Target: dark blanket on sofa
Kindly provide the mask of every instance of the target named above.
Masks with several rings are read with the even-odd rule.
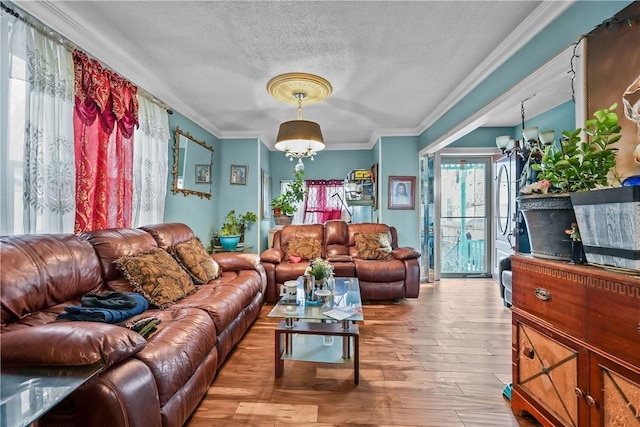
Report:
[[[89,294],[81,299],[82,306],[71,306],[65,307],[65,313],[60,314],[56,320],[89,321],[112,323],[118,323],[130,318],[147,310],[149,303],[142,295],[131,292],[124,293],[114,292],[110,292],[102,295]],[[91,305],[88,308],[85,304]]]

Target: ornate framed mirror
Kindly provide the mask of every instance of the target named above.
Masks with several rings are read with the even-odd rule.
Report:
[[[186,195],[196,195],[202,198],[211,199],[212,165],[212,161],[213,147],[208,145],[204,142],[200,141],[176,127],[175,132],[174,150],[173,183],[173,194],[180,192]]]

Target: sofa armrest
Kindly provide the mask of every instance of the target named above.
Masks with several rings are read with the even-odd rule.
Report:
[[[275,248],[270,248],[261,253],[260,259],[261,262],[266,262],[270,263],[277,264],[282,262],[284,258],[284,253],[282,250]]]
[[[412,259],[416,259],[420,257],[421,253],[417,251],[410,247],[400,247],[400,248],[393,249],[391,253],[395,259],[405,260]]]
[[[260,257],[256,254],[233,252],[223,252],[210,255],[216,263],[221,267],[223,271],[256,270],[260,263]]]
[[[103,364],[104,368],[133,356],[146,346],[146,340],[136,332],[117,325],[95,322],[89,322],[67,321],[34,326],[26,330],[17,330],[2,334],[0,343],[1,351],[1,360],[3,364],[49,365],[76,366],[95,364]]]

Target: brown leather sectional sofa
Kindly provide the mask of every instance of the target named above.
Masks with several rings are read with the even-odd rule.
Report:
[[[266,277],[258,255],[221,253],[212,255],[223,270],[220,278],[198,286],[196,291],[163,310],[152,307],[140,316],[159,317],[158,331],[147,339],[127,328],[111,324],[91,322],[54,322],[67,305],[80,305],[80,298],[85,294],[106,291],[132,291],[132,287],[114,266],[113,261],[122,256],[145,252],[159,247],[166,248],[193,238],[193,232],[187,225],[175,223],[150,226],[139,229],[109,229],[74,235],[32,235],[0,237],[1,333],[0,339],[3,364],[19,362],[30,364],[77,365],[98,362],[105,368],[41,419],[38,425],[74,426],[145,427],[183,425],[202,399],[225,359],[257,317],[265,301]]]
[[[396,227],[375,223],[350,224],[340,220],[331,220],[324,224],[302,225],[289,225],[274,233],[272,247],[261,253],[261,262],[267,274],[267,291],[266,298],[268,302],[278,301],[280,285],[289,280],[294,280],[303,274],[310,262],[306,261],[294,263],[288,261],[289,244],[295,240],[306,239],[314,239],[320,242],[321,257],[327,259],[334,267],[334,275],[338,277],[358,277],[363,300],[382,300],[408,298],[416,298],[419,294],[420,268],[418,260],[421,254],[410,247],[398,247]],[[355,235],[357,234],[386,233],[391,237],[391,259],[384,260],[370,259],[363,259],[358,252]]]

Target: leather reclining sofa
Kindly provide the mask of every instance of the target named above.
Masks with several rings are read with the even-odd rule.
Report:
[[[339,277],[358,277],[362,300],[395,300],[405,298],[417,298],[419,294],[420,268],[418,259],[422,255],[411,247],[398,247],[396,227],[375,223],[366,223],[350,224],[340,220],[331,220],[323,224],[301,225],[288,225],[274,233],[272,247],[261,253],[261,262],[267,274],[267,302],[276,302],[280,297],[280,285],[289,280],[295,280],[304,273],[309,263],[308,259],[301,262],[289,262],[290,245],[301,240],[317,241],[321,258],[328,260],[334,267],[334,276]],[[373,259],[363,256],[356,241],[358,235],[370,235],[380,233],[388,236],[390,241],[390,259]]]
[[[152,306],[140,316],[161,319],[157,331],[146,340],[131,329],[113,324],[84,321],[55,321],[68,305],[80,305],[82,295],[107,291],[133,291],[132,286],[114,266],[114,259],[160,248],[166,249],[194,238],[192,230],[184,224],[175,223],[149,226],[138,229],[106,229],[81,234],[0,236],[1,334],[0,339],[3,364],[75,365],[102,364],[102,370],[38,421],[38,425],[122,427],[182,426],[204,396],[226,358],[258,316],[265,299],[266,277],[257,254],[221,253],[212,256],[223,271],[220,278],[195,286],[197,290],[163,310]]]

